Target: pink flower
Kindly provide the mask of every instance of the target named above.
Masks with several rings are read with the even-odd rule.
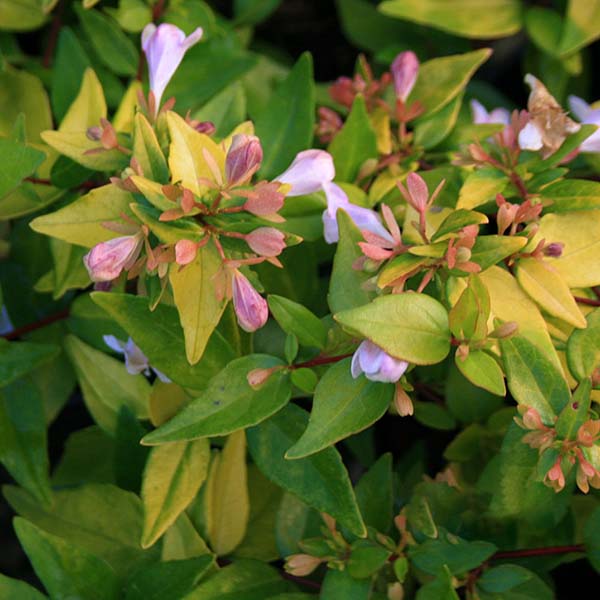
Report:
[[[285,241],[285,235],[280,231],[271,227],[260,227],[245,236],[245,240],[252,250],[258,255],[270,257],[278,256],[286,246]]]
[[[138,258],[143,242],[143,234],[139,233],[134,235],[119,237],[96,245],[82,258],[92,281],[98,282],[105,281],[111,281],[117,278],[121,273],[123,269],[129,269]]]
[[[345,192],[336,183],[327,183],[323,186],[327,199],[327,209],[323,212],[324,238],[327,243],[336,243],[339,239],[339,233],[336,216],[337,210],[341,208],[346,211],[356,225],[361,231],[366,230],[371,232],[388,241],[393,245],[395,241],[383,225],[379,216],[375,211],[353,204],[349,201]]]
[[[203,32],[202,28],[198,28],[187,37],[184,32],[174,25],[165,23],[157,26],[151,23],[144,28],[141,38],[142,47],[147,59],[149,70],[150,88],[154,95],[156,108],[160,105],[160,101],[166,87],[182,60],[186,52],[201,39]]]
[[[334,180],[335,174],[335,170],[333,159],[330,154],[322,150],[311,149],[298,153],[294,160],[285,172],[275,178],[279,182],[291,185],[293,189],[286,195],[291,196],[298,196],[313,193],[323,189],[323,185]]]
[[[232,142],[227,154],[225,166],[227,183],[232,186],[246,183],[259,168],[263,158],[263,151],[259,139],[255,136],[251,136],[243,134],[236,134],[233,138]]]
[[[244,331],[251,332],[255,331],[265,325],[268,318],[268,306],[266,301],[256,290],[245,276],[236,268],[233,272],[233,303],[239,325]]]
[[[400,379],[409,366],[407,362],[399,359],[394,358],[387,353],[381,348],[369,340],[364,340],[355,352],[352,359],[351,368],[351,374],[355,379],[364,373],[367,378],[372,381],[395,383]]]
[[[134,375],[142,373],[146,375],[150,375],[150,369],[155,372],[158,378],[165,383],[170,383],[171,381],[168,377],[158,370],[150,366],[147,358],[130,336],[126,343],[111,335],[104,335],[103,339],[106,345],[114,351],[124,355],[126,369],[129,374]]]
[[[394,81],[394,85],[396,96],[401,102],[405,103],[414,86],[418,76],[419,68],[419,62],[415,53],[411,51],[406,51],[397,55],[391,66],[391,70]]]

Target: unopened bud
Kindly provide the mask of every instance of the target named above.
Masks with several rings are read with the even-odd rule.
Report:
[[[549,244],[544,248],[543,252],[545,256],[556,258],[560,257],[562,255],[564,244],[559,242],[554,242]]]
[[[87,129],[86,134],[87,138],[93,141],[100,141],[100,140],[102,136],[102,128],[98,126],[92,126]]]
[[[403,585],[399,582],[395,582],[388,586],[387,596],[388,600],[404,600],[404,590]]]
[[[190,240],[179,240],[175,246],[175,262],[180,265],[186,265],[190,263],[195,259],[197,252],[198,248],[198,244]]]
[[[468,262],[470,259],[472,254],[470,249],[466,247],[462,246],[457,248],[456,259],[457,263],[461,264],[462,263]]]
[[[508,338],[512,336],[517,333],[519,327],[517,322],[505,322],[498,326],[494,330],[490,335],[490,337],[501,339]]]
[[[117,278],[123,270],[131,267],[139,255],[143,242],[143,234],[118,237],[96,245],[84,256],[83,261],[92,281],[111,281]]]
[[[233,303],[238,323],[243,330],[249,332],[253,332],[262,327],[268,319],[268,306],[266,301],[256,290],[245,276],[235,268],[233,275]]]
[[[365,161],[361,166],[357,178],[359,180],[368,177],[372,175],[376,172],[378,165],[378,160],[374,158],[370,158]]]
[[[412,401],[410,397],[400,384],[397,384],[395,388],[394,403],[395,408],[399,415],[403,417],[406,416],[413,415],[414,411],[414,407]]]
[[[255,369],[251,371],[247,374],[247,379],[249,386],[255,389],[258,388],[264,384],[276,370],[277,370],[281,367],[272,367],[270,368],[261,368]]]
[[[271,227],[259,227],[245,236],[245,240],[252,250],[257,254],[269,257],[278,256],[286,246],[285,241],[285,235],[280,231]]]
[[[243,206],[244,210],[258,216],[270,215],[278,212],[283,207],[284,201],[284,195],[278,191],[279,185],[275,183],[262,182],[257,185],[252,192]]]
[[[208,121],[204,121],[200,122],[196,121],[193,126],[195,130],[206,135],[211,136],[216,132],[216,127],[212,122]]]
[[[236,134],[233,138],[232,142],[227,154],[225,168],[227,182],[231,185],[239,185],[249,181],[252,176],[259,168],[261,164],[263,156],[262,148],[259,139],[255,136],[251,136],[243,134]]]
[[[415,53],[411,51],[406,51],[397,55],[391,66],[391,70],[394,81],[394,85],[396,96],[400,101],[405,102],[414,86],[419,72],[419,62]]]
[[[306,554],[295,554],[286,558],[285,569],[289,574],[300,577],[308,575],[314,571],[321,563],[323,559]]]

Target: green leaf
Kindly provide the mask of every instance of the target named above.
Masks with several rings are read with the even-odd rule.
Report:
[[[65,348],[74,366],[87,408],[98,425],[108,433],[112,435],[116,434],[118,422],[118,416],[122,407],[128,408],[139,418],[145,418],[148,414],[148,401],[150,393],[150,385],[142,374],[132,375],[128,373],[123,363],[91,347],[72,335],[68,335],[65,339]]]
[[[25,177],[32,175],[45,159],[46,157],[45,153],[23,144],[9,139],[0,139],[0,157],[3,166],[0,172],[0,199],[16,188],[17,188]]]
[[[83,29],[93,48],[99,60],[109,69],[118,75],[127,76],[134,76],[137,69],[139,53],[134,44],[118,26],[114,20],[95,10],[84,10],[78,5],[74,6]]]
[[[384,414],[393,398],[394,389],[393,385],[373,382],[362,376],[356,379],[352,377],[350,370],[351,359],[347,358],[330,367],[316,387],[308,427],[297,442],[287,451],[285,458],[290,459],[302,458],[315,453],[341,440],[370,426]]]
[[[521,6],[519,0],[453,0],[452,4],[444,0],[386,0],[379,5],[379,10],[387,15],[440,29],[464,37],[478,39],[486,39],[509,36],[516,33],[522,27]]]
[[[316,347],[320,349],[324,348],[327,342],[327,330],[319,318],[303,305],[278,295],[272,294],[268,296],[268,302],[269,308],[274,317],[284,331],[297,337],[300,344],[307,346]]]
[[[54,238],[50,240],[50,248],[54,264],[54,268],[52,272],[53,285],[52,286],[52,294],[54,299],[60,299],[68,290],[75,289],[82,289],[88,287],[90,282],[90,278],[87,270],[84,265],[83,258],[87,251],[87,249],[72,245]]]
[[[12,598],[17,598],[20,600],[47,600],[47,597],[36,589],[25,582],[20,580],[10,578],[0,574],[0,598],[8,600]]]
[[[433,149],[447,137],[456,124],[462,103],[463,95],[461,92],[458,96],[441,109],[430,116],[419,120],[415,126],[414,135],[414,141],[415,145],[420,146],[427,150]]]
[[[555,56],[559,45],[563,24],[561,16],[557,11],[551,8],[545,8],[538,6],[532,6],[526,10],[525,17],[525,26],[528,34],[532,42],[542,51],[551,56]]]
[[[467,287],[463,290],[449,314],[449,323],[451,332],[459,340],[477,341],[486,339],[488,332],[488,323],[490,316],[490,299],[488,291],[477,275],[470,275]]]
[[[176,265],[170,270],[169,277],[185,340],[186,355],[189,363],[193,365],[201,359],[210,338],[220,319],[227,303],[218,299],[215,291],[214,278],[221,267],[221,260],[214,245],[209,243],[199,250],[194,261],[181,269]]]
[[[566,18],[563,28],[562,35],[558,49],[558,53],[563,56],[571,54],[594,41],[600,37],[600,2],[597,0],[569,0]]]
[[[271,96],[267,104],[255,120],[256,135],[260,138],[265,158],[259,172],[260,178],[272,179],[284,171],[292,161],[297,153],[309,147],[313,138],[314,113],[315,109],[315,95],[312,68],[312,60],[310,54],[304,53],[284,81],[279,85]]]
[[[572,440],[576,439],[578,431],[581,426],[587,420],[591,402],[590,394],[592,389],[591,380],[588,378],[581,381],[573,394],[572,401],[567,404],[559,416],[556,422],[555,427],[556,432],[560,439],[567,440]]]
[[[140,165],[145,176],[152,180],[163,184],[169,182],[169,170],[155,133],[147,119],[141,113],[137,113],[134,118],[134,137],[133,154]]]
[[[328,569],[324,578],[319,597],[322,600],[346,600],[351,598],[353,600],[368,600],[371,596],[370,592],[372,583],[369,579],[356,580],[346,571],[341,571]]]
[[[544,205],[544,213],[557,213],[574,211],[579,210],[590,210],[600,208],[600,182],[577,179],[562,179],[544,187],[540,192],[540,199]]]
[[[282,578],[278,570],[257,560],[241,559],[221,569],[214,575],[204,581],[185,597],[185,600],[235,600],[243,598],[245,600],[263,600],[277,594],[286,592],[291,589],[291,585]]]
[[[244,89],[240,81],[237,80],[217,94],[206,103],[197,111],[193,114],[193,118],[202,121],[210,121],[215,127],[217,136],[224,137],[232,132],[246,117],[246,99]]]
[[[17,3],[12,0],[3,0],[0,4],[0,30],[17,31],[27,31],[36,29],[44,23],[47,17],[47,13],[44,9],[43,4],[40,0],[21,0]]]
[[[549,424],[553,422],[554,416],[559,414],[569,402],[570,396],[568,385],[558,368],[532,343],[526,338],[520,335],[500,340],[501,353],[509,389],[518,403],[536,409],[544,422]]]
[[[50,361],[58,355],[60,350],[58,346],[47,344],[41,344],[30,342],[9,342],[0,338],[0,388],[14,381],[45,363]]]
[[[289,376],[284,370],[277,370],[257,389],[250,387],[247,377],[251,370],[284,366],[280,360],[266,355],[250,355],[232,361],[217,375],[211,379],[206,390],[197,398],[193,400],[179,413],[168,422],[144,437],[143,443],[151,445],[218,435],[224,435],[260,422],[273,414],[288,402],[291,394]]]
[[[42,399],[39,392],[29,379],[23,378],[0,388],[0,461],[15,480],[43,503],[48,504],[52,498],[49,477],[49,461],[47,451],[46,421]]]
[[[446,539],[429,540],[410,549],[408,554],[411,561],[417,568],[435,576],[445,565],[453,575],[465,573],[477,567],[496,552],[497,548],[494,544],[482,541],[476,541],[470,542],[455,536],[447,536]]]
[[[519,283],[532,299],[538,303],[545,312],[562,320],[577,328],[586,328],[586,321],[567,284],[557,271],[553,268],[551,263],[538,260],[534,258],[523,258],[518,261],[516,267],[516,277]]]
[[[124,600],[164,600],[168,598],[182,598],[196,586],[197,582],[214,566],[214,558],[210,555],[184,560],[175,560],[162,562],[143,567],[134,573],[127,583],[122,596]]]
[[[525,568],[515,565],[509,564],[505,564],[486,570],[476,584],[485,592],[494,593],[501,593],[506,592],[530,580],[533,574]]]
[[[119,582],[113,569],[102,559],[56,536],[49,534],[23,518],[15,517],[14,524],[16,533],[38,576],[53,599],[86,598],[92,600],[111,600],[117,597]]]
[[[428,296],[411,292],[382,296],[367,305],[337,313],[334,317],[340,324],[352,334],[366,338],[382,348],[392,356],[416,364],[434,364],[443,360],[450,350],[450,334],[448,322],[448,315],[444,307],[436,300]]]
[[[372,577],[386,564],[392,553],[389,549],[384,548],[380,545],[368,540],[359,539],[354,542],[351,547],[350,556],[347,563],[348,574],[355,579],[363,579]]]
[[[289,491],[317,510],[328,513],[342,525],[357,535],[364,536],[366,532],[346,470],[337,451],[333,448],[328,448],[308,457],[292,461],[285,460],[284,454],[300,436],[308,420],[308,415],[297,406],[290,404],[268,420],[248,430],[248,446],[255,463],[268,478],[281,487]]]
[[[479,225],[488,223],[488,218],[482,213],[474,211],[461,209],[457,209],[449,214],[442,222],[431,239],[431,242],[438,240],[451,233],[457,232],[464,227],[471,225]]]
[[[456,428],[456,421],[445,407],[431,402],[426,402],[413,400],[414,412],[414,418],[425,426],[435,429],[444,430],[452,430]]]
[[[212,554],[205,542],[200,536],[195,528],[186,512],[183,512],[173,525],[166,531],[162,541],[162,553],[161,557],[163,561],[179,560]]]
[[[86,69],[90,67],[90,60],[70,27],[63,26],[60,30],[55,58],[53,64],[51,94],[52,107],[57,120],[61,121],[77,95]]]
[[[87,484],[74,488],[54,491],[55,500],[51,507],[44,507],[25,491],[12,486],[6,486],[3,490],[5,498],[16,512],[49,534],[60,537],[77,547],[107,561],[115,570],[119,576],[129,573],[135,566],[152,559],[156,553],[141,550],[139,543],[142,529],[142,507],[139,498],[134,494],[106,484]]]
[[[67,242],[89,248],[101,242],[106,241],[115,237],[115,233],[102,225],[106,222],[121,221],[121,214],[132,215],[128,205],[134,200],[130,193],[110,184],[92,190],[87,194],[68,205],[52,213],[35,218],[30,223],[31,228],[36,232],[58,238]]]
[[[248,24],[252,25],[260,23],[269,17],[278,7],[283,0],[234,0],[234,15],[236,24]]]
[[[348,214],[343,210],[338,210],[336,214],[339,231],[339,240],[335,254],[327,299],[331,312],[335,313],[367,304],[371,298],[370,294],[362,287],[371,274],[351,268],[353,264],[362,254],[357,242],[364,240],[362,235]]]
[[[141,542],[142,547],[146,548],[154,544],[175,521],[180,514],[190,503],[196,495],[207,475],[210,452],[210,447],[206,439],[189,442],[180,442],[152,448],[145,465],[142,485],[141,496],[144,507],[144,524]]]
[[[456,354],[455,359],[456,365],[464,376],[475,385],[484,389],[491,393],[502,397],[506,395],[506,391],[503,372],[497,361],[483,350],[470,350],[469,354],[464,360]]]
[[[508,185],[509,181],[506,175],[498,170],[493,168],[481,168],[469,173],[460,190],[460,194],[456,206],[457,209],[472,209],[490,202],[495,202],[496,195],[503,192]]]
[[[372,126],[363,96],[358,94],[354,100],[351,110],[342,128],[336,135],[327,150],[333,158],[335,166],[336,179],[345,182],[353,182],[356,178],[363,163],[368,159],[377,158],[378,154],[376,136]]]
[[[415,600],[459,600],[459,597],[454,588],[454,583],[450,572],[447,567],[443,567],[434,580],[427,583],[418,589]]]
[[[357,501],[366,525],[374,528],[381,533],[387,533],[391,526],[393,515],[394,493],[393,484],[394,480],[392,470],[393,462],[391,453],[384,453],[361,478],[355,488]]]
[[[133,339],[147,357],[151,365],[167,375],[172,380],[185,387],[200,390],[204,389],[211,378],[219,373],[235,356],[233,348],[219,331],[214,331],[209,340],[201,362],[191,366],[186,358],[184,338],[176,308],[161,303],[151,312],[148,305],[148,298],[127,294],[94,292],[91,296],[94,302],[108,313]]]
[[[204,494],[205,523],[210,544],[215,553],[220,556],[230,554],[244,540],[250,512],[247,481],[246,448],[246,440],[244,430],[229,435],[221,453],[214,453]]]
[[[600,573],[600,507],[597,507],[587,521],[585,525],[584,535],[587,557],[589,561],[595,570]]]
[[[512,236],[486,235],[477,237],[471,252],[471,261],[476,263],[481,266],[482,272],[522,249],[527,245],[527,238]]]
[[[573,376],[580,381],[591,376],[600,365],[600,309],[596,309],[588,314],[586,318],[587,324],[587,328],[573,331],[568,340],[567,347],[567,358],[569,369]]]

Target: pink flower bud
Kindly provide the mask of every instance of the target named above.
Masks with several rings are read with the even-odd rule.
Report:
[[[110,281],[115,279],[119,276],[123,269],[127,269],[131,267],[139,255],[143,241],[143,235],[140,233],[135,235],[119,237],[96,245],[82,258],[92,281]]]
[[[312,149],[298,153],[294,160],[285,172],[275,178],[279,182],[288,184],[293,187],[287,196],[297,196],[316,192],[323,188],[323,184],[333,181],[335,174],[335,169],[332,156],[327,151]]]
[[[300,577],[308,575],[314,571],[321,563],[323,559],[306,554],[295,554],[286,558],[285,570],[292,575]]]
[[[182,60],[186,52],[201,39],[203,31],[200,27],[186,37],[184,32],[174,25],[165,23],[157,26],[151,23],[144,28],[141,38],[142,47],[147,59],[149,70],[150,88],[154,95],[157,109],[165,89]]]
[[[284,195],[278,191],[279,187],[278,183],[261,182],[250,191],[247,196],[247,200],[243,206],[243,209],[252,214],[259,216],[271,215],[278,212],[282,207],[284,203]]]
[[[175,246],[175,262],[180,265],[186,265],[190,263],[195,259],[197,252],[198,248],[198,244],[190,240],[179,240]]]
[[[557,258],[561,256],[564,248],[564,244],[559,242],[554,242],[549,244],[544,249],[544,254],[549,257]]]
[[[252,250],[257,254],[268,257],[277,256],[281,253],[286,246],[284,233],[272,227],[260,227],[245,236],[245,240]]]
[[[394,81],[394,85],[396,97],[404,103],[410,94],[415,84],[419,70],[419,62],[415,53],[411,51],[406,51],[397,55],[391,66],[391,70]]]
[[[255,331],[265,325],[268,318],[268,306],[266,301],[256,290],[249,281],[238,269],[233,270],[233,303],[239,325],[244,331],[251,332]]]
[[[355,379],[364,373],[366,377],[372,381],[395,383],[400,379],[408,367],[408,362],[394,358],[388,354],[381,348],[369,340],[365,340],[360,345],[354,354],[351,365],[351,371],[352,375]]]
[[[235,134],[233,138],[232,142],[227,154],[225,168],[227,181],[231,186],[246,183],[259,168],[263,158],[262,148],[259,139],[255,136],[251,136],[243,134]]]
[[[414,411],[414,407],[411,399],[407,392],[402,388],[400,384],[396,384],[394,399],[394,404],[397,411],[400,416],[406,416],[413,415]]]

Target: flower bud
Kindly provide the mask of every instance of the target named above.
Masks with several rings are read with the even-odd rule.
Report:
[[[292,189],[287,196],[297,196],[316,192],[322,189],[324,183],[333,181],[335,174],[335,169],[332,156],[327,151],[312,149],[298,153],[294,160],[285,172],[275,178],[279,182],[291,185]]]
[[[235,134],[226,157],[225,169],[227,182],[232,186],[246,183],[259,168],[261,164],[263,156],[262,148],[259,139],[255,136],[251,136],[243,134]]]
[[[115,279],[119,276],[123,269],[127,269],[131,267],[139,255],[143,241],[143,235],[140,233],[135,235],[119,237],[96,245],[82,258],[92,281],[110,281]]]
[[[564,248],[564,244],[559,242],[553,242],[544,248],[544,254],[549,257],[557,258],[561,256]]]
[[[245,240],[252,250],[257,254],[268,257],[277,256],[281,253],[286,246],[285,241],[285,235],[280,231],[271,227],[260,227],[245,236]]]
[[[513,336],[517,332],[519,327],[517,322],[510,321],[500,324],[490,335],[490,337],[501,339],[507,338]]]
[[[166,23],[157,26],[151,23],[144,28],[141,38],[142,47],[147,59],[149,70],[150,88],[154,95],[156,111],[166,87],[182,60],[186,52],[201,39],[203,31],[200,27],[186,37],[184,32],[174,25]]]
[[[244,210],[258,216],[263,216],[275,214],[281,209],[284,203],[284,195],[278,191],[279,187],[278,183],[261,182],[248,194],[247,199],[243,207]]]
[[[394,86],[397,99],[404,103],[410,94],[415,84],[419,70],[419,62],[415,53],[411,51],[406,51],[397,55],[391,66],[391,70],[394,81]]]
[[[395,383],[400,379],[408,367],[408,362],[393,357],[388,354],[381,348],[369,340],[365,340],[360,345],[354,354],[351,365],[351,374],[355,379],[363,373],[371,381]]]
[[[314,571],[321,563],[323,559],[306,554],[295,554],[286,558],[285,569],[289,574],[299,577],[308,575]]]
[[[251,371],[247,374],[247,379],[248,383],[252,388],[257,389],[267,381],[274,372],[281,367],[272,367],[270,368],[258,368]]]
[[[244,331],[251,332],[255,331],[265,325],[268,318],[268,306],[266,301],[256,290],[249,281],[238,269],[233,270],[233,303],[239,325]]]
[[[406,416],[413,415],[414,411],[414,407],[411,399],[407,392],[402,388],[400,384],[396,384],[394,399],[394,405],[399,415],[403,417]]]

